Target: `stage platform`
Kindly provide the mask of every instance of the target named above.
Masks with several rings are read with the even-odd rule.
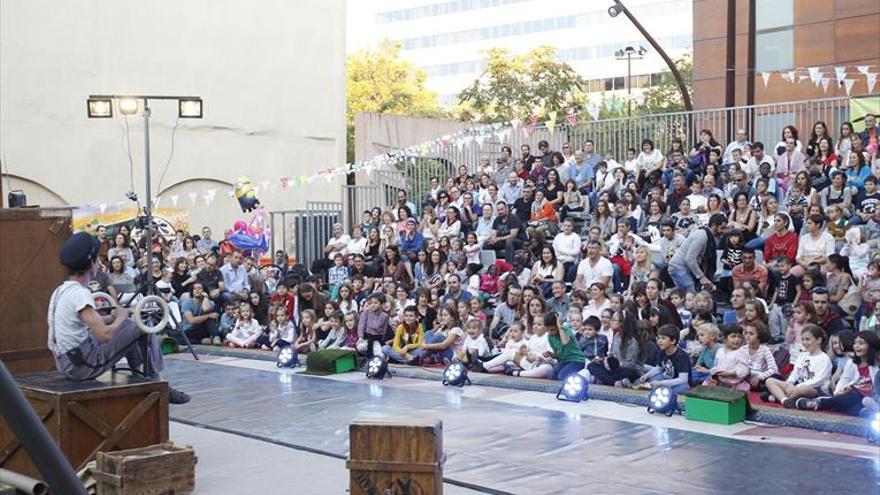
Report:
[[[358,372],[324,379],[272,368],[270,363],[218,357],[198,362],[179,357],[167,360],[166,378],[194,397],[189,404],[171,407],[171,420],[243,437],[340,459],[348,453],[347,425],[356,418],[435,418],[443,421],[447,481],[488,493],[558,494],[681,493],[793,493],[800,490],[815,493],[873,493],[877,491],[880,468],[877,448],[844,435],[822,434],[822,438],[794,439],[787,443],[763,442],[761,435],[773,436],[772,430],[751,424],[726,427],[688,425],[686,419],[651,416],[642,409],[599,402],[563,405],[547,394],[508,391],[476,386],[464,390],[442,387],[439,383],[401,378],[369,382]],[[557,409],[544,407],[537,401],[551,401]],[[627,409],[613,413],[608,407]]]

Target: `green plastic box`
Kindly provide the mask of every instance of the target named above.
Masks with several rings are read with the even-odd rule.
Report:
[[[746,416],[746,400],[743,398],[733,401],[723,401],[687,396],[685,399],[685,415],[687,419],[692,420],[718,424],[729,425],[743,421]]]

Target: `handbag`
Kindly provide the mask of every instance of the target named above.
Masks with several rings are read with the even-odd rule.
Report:
[[[846,295],[841,299],[838,305],[843,311],[850,315],[856,315],[862,304],[862,296],[856,284],[852,283],[849,288]]]

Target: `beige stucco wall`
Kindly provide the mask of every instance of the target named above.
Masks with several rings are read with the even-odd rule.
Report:
[[[90,93],[199,95],[204,99],[204,120],[180,120],[174,142],[174,153],[161,188],[168,194],[180,195],[179,205],[191,208],[190,219],[196,228],[205,223],[220,231],[242,216],[234,199],[219,191],[212,206],[190,206],[185,194],[233,182],[241,174],[255,182],[310,174],[345,163],[345,0],[261,0],[253,3],[236,0],[158,0],[146,3],[132,0],[3,0],[0,4],[0,157],[14,187],[24,188],[30,202],[46,206],[115,203],[130,189],[129,158],[124,148],[124,119],[87,119],[86,98]],[[307,186],[259,193],[262,203],[271,210],[302,208],[307,200],[341,201],[341,177],[329,182],[322,179]],[[171,149],[171,132],[177,116],[176,102],[152,103],[151,143],[154,194]],[[136,192],[144,197],[143,129],[140,117],[128,117]]]

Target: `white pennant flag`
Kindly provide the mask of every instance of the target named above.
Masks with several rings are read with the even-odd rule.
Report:
[[[514,130],[518,128],[521,124],[521,120],[519,119],[512,119],[510,122],[511,125]]]
[[[475,137],[475,140],[479,148],[482,149],[486,137],[482,135]]]
[[[771,74],[770,72],[761,72],[761,76],[763,80],[764,87],[766,88],[768,84]]]
[[[594,120],[598,120],[600,111],[599,105],[592,102],[590,102],[587,106],[587,111]]]
[[[867,76],[870,66],[868,65],[861,65],[859,66],[858,67],[858,71],[863,74]]]
[[[102,203],[98,205],[100,206],[99,207],[100,212],[102,215],[105,211],[107,207],[107,205],[106,203]]]
[[[179,199],[178,195],[171,195],[170,198],[173,206],[176,207]]]
[[[851,91],[855,82],[855,80],[848,78],[844,80],[844,86],[848,97],[851,93]]]
[[[822,77],[822,73],[820,71],[818,67],[809,67],[808,70],[810,79],[814,86],[818,86],[820,83]]]
[[[198,196],[196,192],[189,192],[188,195],[188,197],[192,205],[194,205],[196,204],[197,196]]]
[[[877,82],[878,73],[867,73],[866,76],[866,83],[868,87],[868,94],[872,93]]]
[[[824,76],[821,80],[821,85],[823,89],[824,90],[822,91],[827,93],[827,89],[828,89],[830,82],[830,78],[825,78]]]
[[[844,80],[846,77],[846,67],[836,67],[834,68],[836,77],[838,84],[843,84]]]

